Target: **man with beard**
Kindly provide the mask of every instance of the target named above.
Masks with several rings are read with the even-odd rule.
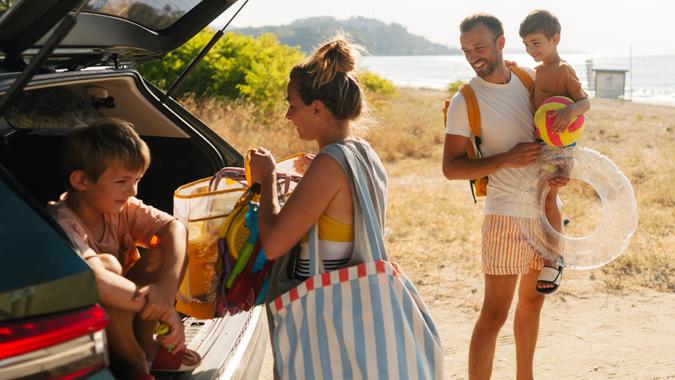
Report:
[[[529,246],[520,233],[518,218],[537,218],[540,212],[534,199],[523,201],[518,191],[525,181],[535,180],[537,172],[532,164],[539,157],[540,145],[535,140],[531,103],[528,90],[523,82],[504,62],[502,53],[505,43],[501,22],[492,15],[478,14],[465,18],[460,25],[460,43],[466,59],[477,75],[468,82],[476,97],[480,114],[480,142],[476,141],[481,154],[479,159],[469,159],[465,153],[466,145],[475,142],[469,125],[466,101],[460,91],[454,96],[448,110],[443,160],[443,174],[448,179],[465,179],[489,178],[482,231],[482,270],[484,274],[484,301],[473,331],[469,352],[469,379],[488,379],[491,374],[497,336],[507,317],[519,278],[520,282],[514,325],[517,366],[516,379],[533,379],[533,359],[544,296],[534,290],[543,262],[542,258]],[[533,77],[535,72],[528,69],[526,73]]]

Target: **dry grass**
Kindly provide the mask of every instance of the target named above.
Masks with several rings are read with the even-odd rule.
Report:
[[[438,289],[447,286],[449,276],[460,286],[463,279],[480,276],[480,227],[482,219],[482,204],[474,206],[466,181],[446,181],[440,171],[443,134],[441,123],[441,107],[446,95],[440,91],[400,89],[398,94],[389,100],[371,100],[370,123],[358,133],[369,140],[384,161],[390,178],[387,242],[391,257],[403,266],[427,297],[440,300],[452,295],[452,289]],[[586,133],[578,144],[596,150],[612,159],[632,182],[638,202],[640,223],[628,249],[620,258],[598,270],[569,273],[566,278],[584,285],[589,280],[601,280],[607,290],[628,291],[642,286],[665,292],[675,292],[673,253],[675,239],[675,108],[633,104],[628,102],[592,100],[592,109],[587,116]],[[258,145],[269,147],[277,157],[300,151],[316,151],[315,145],[298,141],[294,128],[284,119],[282,105],[275,115],[253,117],[253,110],[240,105],[226,106],[212,102],[197,104],[193,102],[187,106],[197,115],[240,151]]]

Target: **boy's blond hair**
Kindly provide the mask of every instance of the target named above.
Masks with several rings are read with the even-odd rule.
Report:
[[[561,30],[561,26],[556,16],[550,12],[545,10],[534,10],[527,15],[520,25],[519,33],[522,38],[535,33],[540,33],[544,35],[550,40],[555,34],[560,34]]]
[[[117,161],[124,165],[127,170],[145,172],[150,164],[150,152],[147,145],[134,130],[130,124],[108,119],[104,119],[95,122],[85,127],[79,128],[70,133],[66,138],[62,158],[63,174],[67,188],[72,190],[69,178],[71,173],[76,170],[81,170],[92,180],[96,182],[100,176],[113,162]]]

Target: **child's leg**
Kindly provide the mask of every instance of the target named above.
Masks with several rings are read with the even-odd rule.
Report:
[[[145,252],[141,257],[131,268],[126,275],[127,278],[137,284],[139,287],[151,284],[157,280],[158,270],[161,266],[161,256],[157,255],[160,253],[157,249]],[[160,347],[153,337],[155,329],[157,325],[158,321],[147,321],[137,317],[133,322],[133,331],[136,339],[139,345],[146,355],[149,360],[153,360]]]
[[[557,197],[558,193],[557,189],[552,188],[547,195],[544,208],[547,219],[555,231],[561,233],[563,228],[562,215],[557,203]],[[546,234],[547,246],[549,249],[549,257],[544,257],[544,266],[555,268],[558,268],[558,260],[561,255],[561,250],[560,243],[557,237],[550,234]],[[542,288],[551,288],[556,285],[538,280],[537,287]]]
[[[103,305],[110,318],[110,322],[107,328],[107,336],[111,353],[111,365],[115,371],[118,378],[131,378],[143,374],[149,374],[149,370],[145,353],[141,348],[136,339],[133,328],[134,312],[124,310]]]

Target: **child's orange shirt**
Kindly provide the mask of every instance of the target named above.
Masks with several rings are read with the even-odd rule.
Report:
[[[107,253],[116,256],[126,272],[140,256],[136,247],[141,246],[150,247],[152,243],[152,238],[167,224],[175,219],[172,215],[150,206],[146,205],[140,200],[134,197],[130,198],[119,214],[104,214],[104,230],[100,240],[95,237],[84,223],[65,202],[67,193],[63,193],[58,202],[49,202],[47,210],[57,221],[68,235],[85,259],[99,253]]]
[[[581,83],[576,74],[572,66],[562,59],[558,64],[550,65],[543,64],[536,67],[536,71],[533,89],[531,93],[531,101],[535,111],[538,109],[545,99],[554,96],[565,96],[577,101],[585,98],[588,96],[582,88]]]

